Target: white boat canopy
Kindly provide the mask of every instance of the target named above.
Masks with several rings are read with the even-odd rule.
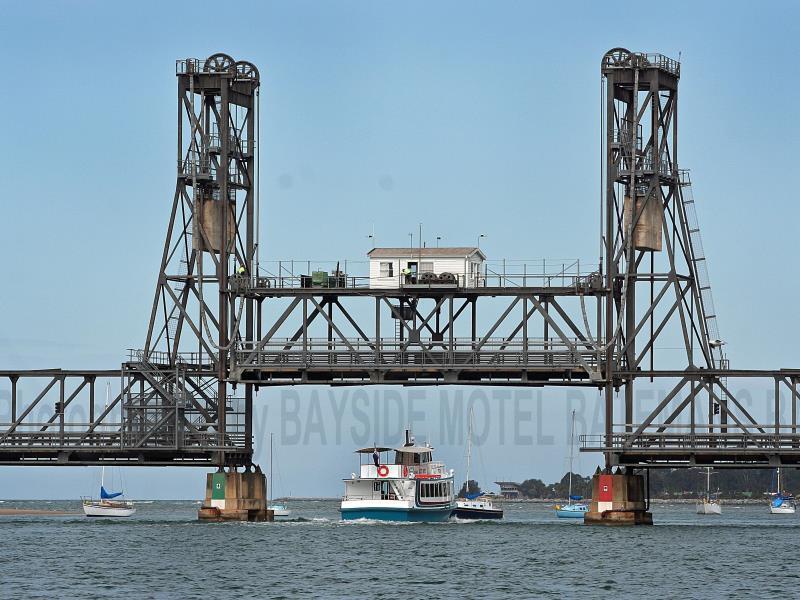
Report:
[[[434,448],[427,446],[405,446],[394,449],[396,452],[405,453],[417,454],[428,453],[433,452]]]

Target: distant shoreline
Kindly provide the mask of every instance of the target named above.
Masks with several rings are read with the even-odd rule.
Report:
[[[40,515],[59,516],[80,515],[81,513],[74,511],[40,509],[12,508],[0,508],[0,516],[27,516]]]

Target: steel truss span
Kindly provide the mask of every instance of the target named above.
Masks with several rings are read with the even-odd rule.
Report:
[[[237,291],[256,301],[256,330],[253,342],[239,341],[232,353],[231,381],[264,385],[306,384],[393,384],[414,385],[449,384],[526,385],[597,385],[603,378],[604,351],[596,340],[603,290],[599,275],[575,276],[570,287],[546,288],[494,287],[490,289],[442,289],[414,286],[398,290],[363,290],[355,296],[346,289],[275,289],[236,285]]]
[[[613,48],[602,57],[603,156],[601,263],[587,272],[506,272],[487,271],[471,279],[406,283],[400,276],[390,289],[370,287],[370,278],[335,271],[316,283],[312,273],[287,272],[280,261],[276,274],[259,267],[259,69],[222,53],[177,61],[177,138],[176,182],[143,350],[132,351],[120,369],[109,371],[0,371],[11,385],[8,419],[0,424],[0,464],[96,464],[252,466],[253,397],[257,386],[300,385],[432,385],[589,386],[602,391],[604,433],[582,436],[582,451],[604,453],[607,467],[694,466],[762,466],[800,463],[800,438],[797,434],[798,371],[731,370],[723,352],[689,174],[678,161],[678,93],[681,64],[665,56]],[[775,392],[767,411],[750,409],[732,382],[767,382]],[[668,387],[664,399],[639,401],[634,388],[646,378]],[[117,383],[109,402],[98,398],[97,384],[110,379]],[[663,355],[662,346],[677,346],[677,354]],[[619,392],[622,411],[614,413]]]
[[[615,423],[612,434],[583,435],[579,438],[584,452],[604,452],[609,457],[613,466],[657,467],[713,466],[718,467],[761,467],[787,465],[800,465],[800,433],[797,418],[799,394],[800,370],[759,371],[755,370],[693,370],[682,371],[652,371],[639,374],[669,384],[664,396],[642,423]],[[753,384],[772,389],[772,403],[767,421],[756,419],[747,408],[744,394],[737,390],[743,386],[747,389]]]
[[[132,363],[119,370],[70,371],[54,370],[20,371],[1,371],[0,376],[11,383],[9,421],[0,424],[0,464],[45,465],[86,465],[99,464],[197,466],[215,465],[219,452],[227,452],[241,460],[245,457],[241,409],[229,411],[229,429],[224,435],[215,429],[216,415],[208,413],[217,409],[214,399],[216,377],[180,369],[143,371],[140,363]],[[106,388],[118,391],[106,396]],[[238,405],[229,399],[231,406]]]

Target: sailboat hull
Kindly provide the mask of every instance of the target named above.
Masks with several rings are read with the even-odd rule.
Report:
[[[272,511],[274,518],[289,518],[291,515],[291,510],[286,507],[286,505],[271,505],[267,508]]]
[[[774,506],[770,506],[770,514],[796,514],[796,507],[792,505],[782,505],[777,507]]]
[[[697,514],[708,515],[721,515],[721,505],[717,503],[706,502],[708,503],[697,503],[696,510]]]
[[[87,517],[131,517],[137,510],[132,506],[121,506],[105,505],[101,503],[83,503],[83,511]]]
[[[588,513],[588,506],[584,505],[570,505],[568,506],[564,506],[556,509],[556,514],[558,518],[567,519],[583,519],[587,511]]]
[[[494,519],[503,519],[503,509],[465,508],[458,507],[452,512],[452,516],[459,519],[471,520]]]

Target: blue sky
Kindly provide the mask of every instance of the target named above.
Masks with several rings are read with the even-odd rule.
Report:
[[[4,258],[0,316],[0,368],[115,368],[128,348],[142,345],[175,177],[175,59],[222,51],[257,64],[262,74],[262,259],[363,259],[373,224],[380,245],[403,245],[421,221],[429,242],[441,235],[445,244],[470,245],[484,232],[483,246],[491,258],[597,258],[600,57],[612,46],[658,52],[683,60],[680,99],[680,165],[690,168],[721,328],[733,365],[766,368],[798,366],[796,310],[800,279],[793,274],[800,209],[791,182],[799,154],[797,62],[798,4],[791,2],[672,2],[666,14],[655,5],[609,7],[594,2],[282,2],[237,3],[223,19],[219,3],[0,2],[0,49],[4,58],[3,131],[0,161],[5,167],[0,252]],[[509,442],[498,415],[482,452],[489,468],[485,478],[541,476],[550,481],[563,472],[565,418],[564,392],[547,392],[541,422],[555,434],[554,450]],[[329,436],[286,447],[285,487],[303,494],[338,494],[340,478],[350,472],[351,435]],[[85,493],[87,470],[0,470],[5,495],[65,497]],[[156,480],[162,497],[199,497],[203,490],[199,471],[133,472],[131,482],[146,490]],[[313,419],[311,390],[278,391],[261,405],[274,415],[298,392],[304,420]],[[309,479],[301,466],[322,453],[326,478]],[[443,447],[444,457],[458,464],[462,450],[455,445]],[[320,410],[329,424],[328,390],[321,389]],[[582,457],[584,471],[592,470],[593,457]],[[281,423],[271,420],[263,427],[278,432]],[[496,402],[513,408],[514,398]]]

